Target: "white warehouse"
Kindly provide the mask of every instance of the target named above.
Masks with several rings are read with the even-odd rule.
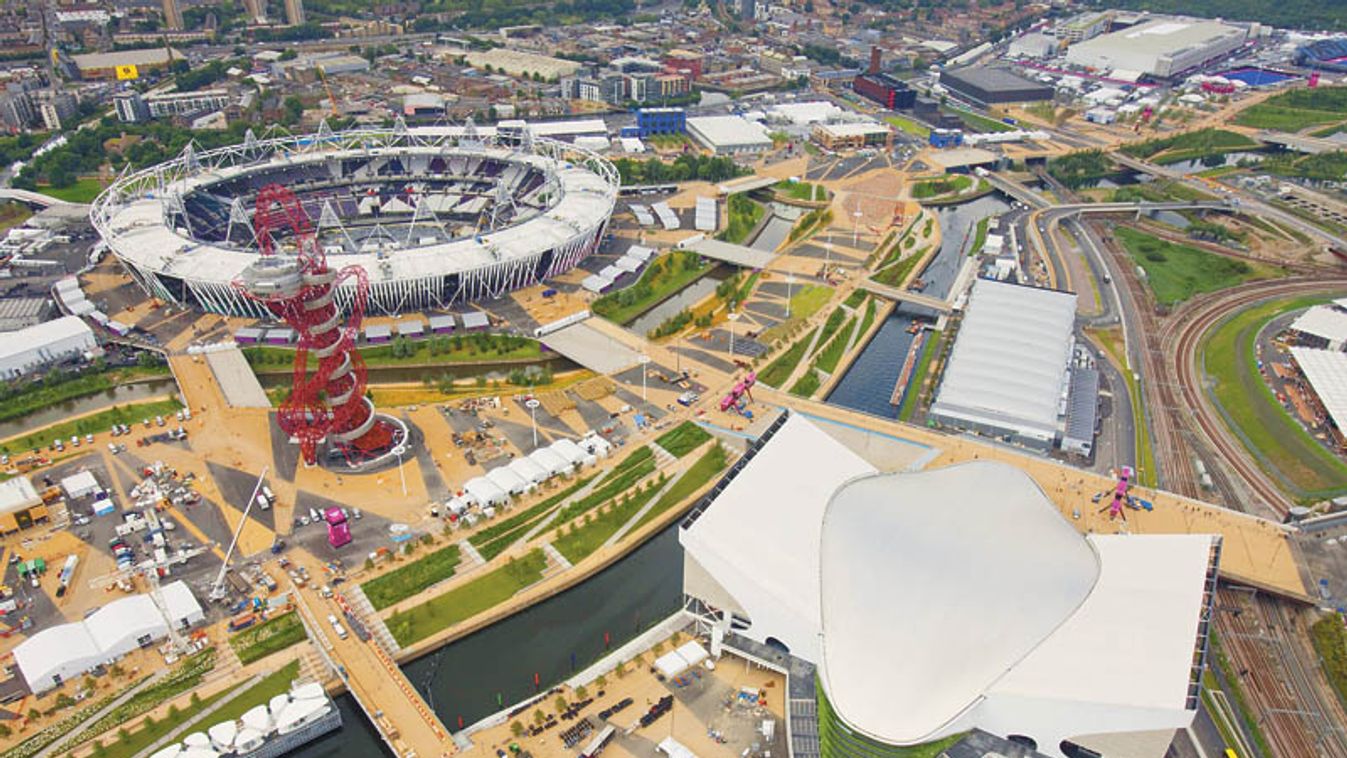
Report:
[[[81,356],[97,347],[97,341],[92,330],[80,317],[66,316],[8,333],[6,339],[0,343],[0,379],[10,380],[22,376],[52,363]]]
[[[1175,18],[1170,17],[1156,19],[1072,45],[1067,52],[1067,62],[1098,70],[1136,72],[1160,79],[1173,79],[1210,61],[1233,52],[1245,43],[1248,33],[1246,29],[1217,21]]]

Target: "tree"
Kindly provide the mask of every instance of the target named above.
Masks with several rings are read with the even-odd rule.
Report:
[[[63,709],[68,708],[74,705],[75,701],[71,696],[63,692],[56,697],[54,704],[57,709]]]
[[[599,675],[595,681],[596,684],[601,690],[606,688],[608,681],[604,675]]]
[[[589,699],[589,694],[587,688],[583,685],[576,687],[574,691],[576,698],[581,701]]]
[[[282,122],[287,125],[293,125],[298,124],[302,117],[304,106],[303,102],[298,96],[290,95],[283,100],[282,107],[283,113],[282,118]]]
[[[522,737],[525,732],[525,726],[518,720],[514,720],[510,726],[511,733],[516,738]]]
[[[558,695],[554,701],[554,708],[558,713],[562,713],[569,709],[569,704],[564,696]]]
[[[539,708],[535,710],[534,715],[533,713],[535,723],[540,726],[546,722],[546,715],[543,710]]]

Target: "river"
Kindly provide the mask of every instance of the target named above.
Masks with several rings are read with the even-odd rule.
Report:
[[[881,417],[898,418],[899,407],[888,403],[913,339],[907,331],[917,316],[930,316],[930,310],[901,304],[886,320],[828,396],[827,402]],[[1011,207],[1000,193],[995,193],[961,204],[942,207],[937,211],[942,237],[941,250],[919,275],[927,284],[924,292],[942,298],[947,296],[965,259],[967,241],[981,219],[1006,213]]]
[[[113,406],[142,401],[177,392],[177,388],[172,378],[164,378],[139,383],[116,386],[89,396],[68,400],[18,418],[0,422],[0,439],[22,434],[34,429],[63,421],[75,416],[105,410]]]
[[[681,602],[682,556],[675,523],[605,570],[569,590],[402,667],[408,677],[450,730],[459,731],[459,718],[467,726],[499,710],[498,701],[508,707],[534,694],[533,676],[538,673],[544,691],[603,655],[605,632],[614,649],[677,610]],[[348,695],[338,698],[345,725],[342,730],[291,754],[299,758],[325,758],[388,755],[376,733]]]

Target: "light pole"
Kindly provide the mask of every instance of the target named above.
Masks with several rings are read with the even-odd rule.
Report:
[[[736,312],[732,312],[726,315],[729,322],[729,350],[731,362],[732,360],[733,362],[735,353],[734,348],[735,333],[734,324],[740,316],[740,314]]]
[[[652,359],[644,353],[639,356],[639,362],[642,368],[642,401],[647,403],[647,366]]]
[[[536,421],[536,408],[540,405],[539,401],[535,398],[530,397],[525,401],[525,405],[530,411],[532,427],[533,445],[535,449],[538,447],[538,441]]]
[[[857,203],[856,209],[853,214],[855,221],[853,232],[853,247],[858,246],[858,240],[859,224],[863,214],[859,208],[859,200]]]
[[[793,286],[796,282],[795,276],[792,274],[788,274],[786,278],[787,288],[786,318],[790,319],[792,314],[791,305],[792,307]]]
[[[398,469],[400,477],[402,492],[405,498],[408,494],[402,455],[405,453],[405,445],[399,444],[393,451],[398,460]]]

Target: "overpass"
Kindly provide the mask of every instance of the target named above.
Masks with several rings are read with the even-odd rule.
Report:
[[[1257,139],[1268,144],[1277,145],[1293,151],[1309,154],[1318,154],[1322,153],[1347,150],[1347,143],[1335,139],[1267,131],[1259,132]]]
[[[39,193],[21,189],[6,187],[0,189],[0,200],[9,200],[43,207],[60,206],[72,206],[77,204]]]
[[[928,308],[944,314],[950,313],[953,309],[953,305],[950,301],[884,284],[879,283],[867,278],[861,280],[857,287],[883,298]]]

